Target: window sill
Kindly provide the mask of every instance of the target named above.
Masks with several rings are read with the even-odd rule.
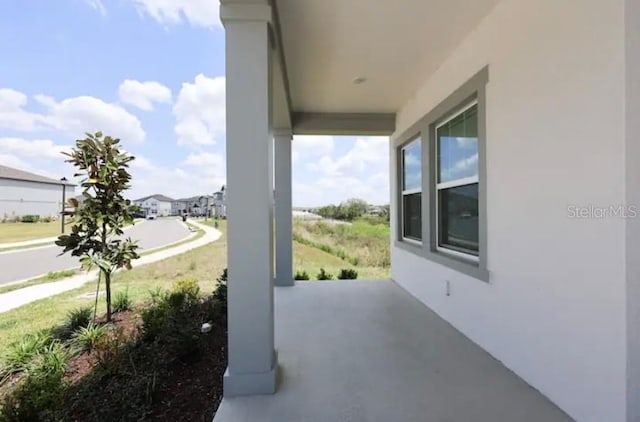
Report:
[[[478,262],[474,262],[463,258],[458,258],[448,254],[436,251],[425,251],[421,245],[407,242],[407,241],[394,241],[394,246],[398,248],[418,256],[422,258],[444,266],[448,268],[484,282],[490,283],[490,272],[486,269],[480,268]]]

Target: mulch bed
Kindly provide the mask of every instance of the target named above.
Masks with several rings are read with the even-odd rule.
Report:
[[[211,332],[202,335],[202,352],[188,359],[175,359],[162,368],[156,386],[151,407],[141,420],[174,422],[179,421],[211,421],[222,399],[222,378],[227,365],[227,336],[226,327],[221,324],[214,324]],[[65,378],[70,384],[80,384],[97,369],[96,359],[90,353],[83,353],[68,362]],[[125,336],[133,341],[140,328],[141,321],[138,313],[134,311],[125,311],[113,315],[113,324],[124,331]],[[76,420],[83,420],[87,415],[76,414]],[[104,323],[106,318],[102,317],[96,322]],[[104,398],[103,405],[107,404],[109,398]],[[129,420],[126,415],[122,415],[123,420]]]

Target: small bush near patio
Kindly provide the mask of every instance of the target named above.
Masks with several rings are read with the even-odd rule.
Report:
[[[79,328],[88,326],[92,320],[93,312],[92,307],[81,307],[68,312],[65,326],[70,333],[72,333],[79,329]]]
[[[294,276],[294,280],[309,280],[310,278],[308,273],[306,272],[308,271],[297,271]]]
[[[333,280],[333,274],[329,273],[326,272],[324,268],[321,268],[319,274],[318,272],[317,279],[320,280]]]
[[[80,351],[89,352],[93,350],[101,338],[108,334],[108,327],[105,325],[96,325],[91,323],[86,327],[82,327],[75,332],[73,336],[73,343]]]
[[[218,288],[207,297],[201,298],[196,280],[188,279],[179,281],[170,289],[158,293],[156,300],[145,305],[139,310],[124,311],[113,315],[112,323],[105,324],[106,315],[99,317],[97,324],[78,328],[71,340],[57,341],[50,336],[38,341],[25,337],[30,343],[24,346],[29,355],[21,360],[27,362],[0,383],[0,422],[33,421],[75,421],[92,422],[132,420],[183,421],[211,421],[222,395],[222,378],[226,364],[226,270],[218,279]],[[205,321],[214,327],[205,335],[199,330]],[[149,326],[153,326],[154,335],[148,335]]]
[[[34,356],[42,351],[54,341],[53,335],[50,330],[44,330],[31,334],[26,335],[23,339],[8,346],[2,355],[0,366],[0,378],[24,371],[29,367]]]
[[[132,305],[132,300],[129,294],[128,288],[123,291],[118,291],[115,295],[113,306],[113,312],[122,312],[126,311],[130,309]]]
[[[354,280],[358,278],[358,273],[356,270],[350,269],[341,269],[339,273],[337,278],[341,280]]]

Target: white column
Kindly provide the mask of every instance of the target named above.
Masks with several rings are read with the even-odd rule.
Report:
[[[292,163],[291,158],[292,138],[291,129],[274,131],[275,151],[275,213],[276,235],[276,269],[275,286],[294,286],[292,267],[292,190],[291,167]]]
[[[274,348],[274,319],[273,284],[274,257],[273,250],[273,178],[272,174],[273,144],[270,132],[270,111],[271,95],[269,26],[271,18],[271,6],[256,4],[222,4],[221,16],[226,32],[226,98],[228,247],[228,367],[224,377],[224,393],[226,397],[240,395],[269,394],[275,392],[277,360]]]

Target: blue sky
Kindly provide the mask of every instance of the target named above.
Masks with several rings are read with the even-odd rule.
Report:
[[[215,191],[225,182],[224,73],[224,31],[219,21],[217,1],[213,0],[22,0],[0,2],[0,53],[3,58],[0,68],[0,163],[57,178],[70,175],[73,171],[59,155],[85,132],[99,130],[121,138],[126,149],[138,157],[132,169],[134,180],[131,197],[160,193],[175,197],[198,195]],[[296,137],[293,146],[294,168],[294,205],[309,206],[338,202],[358,196],[373,203],[388,203],[388,148],[386,138],[314,137]]]

